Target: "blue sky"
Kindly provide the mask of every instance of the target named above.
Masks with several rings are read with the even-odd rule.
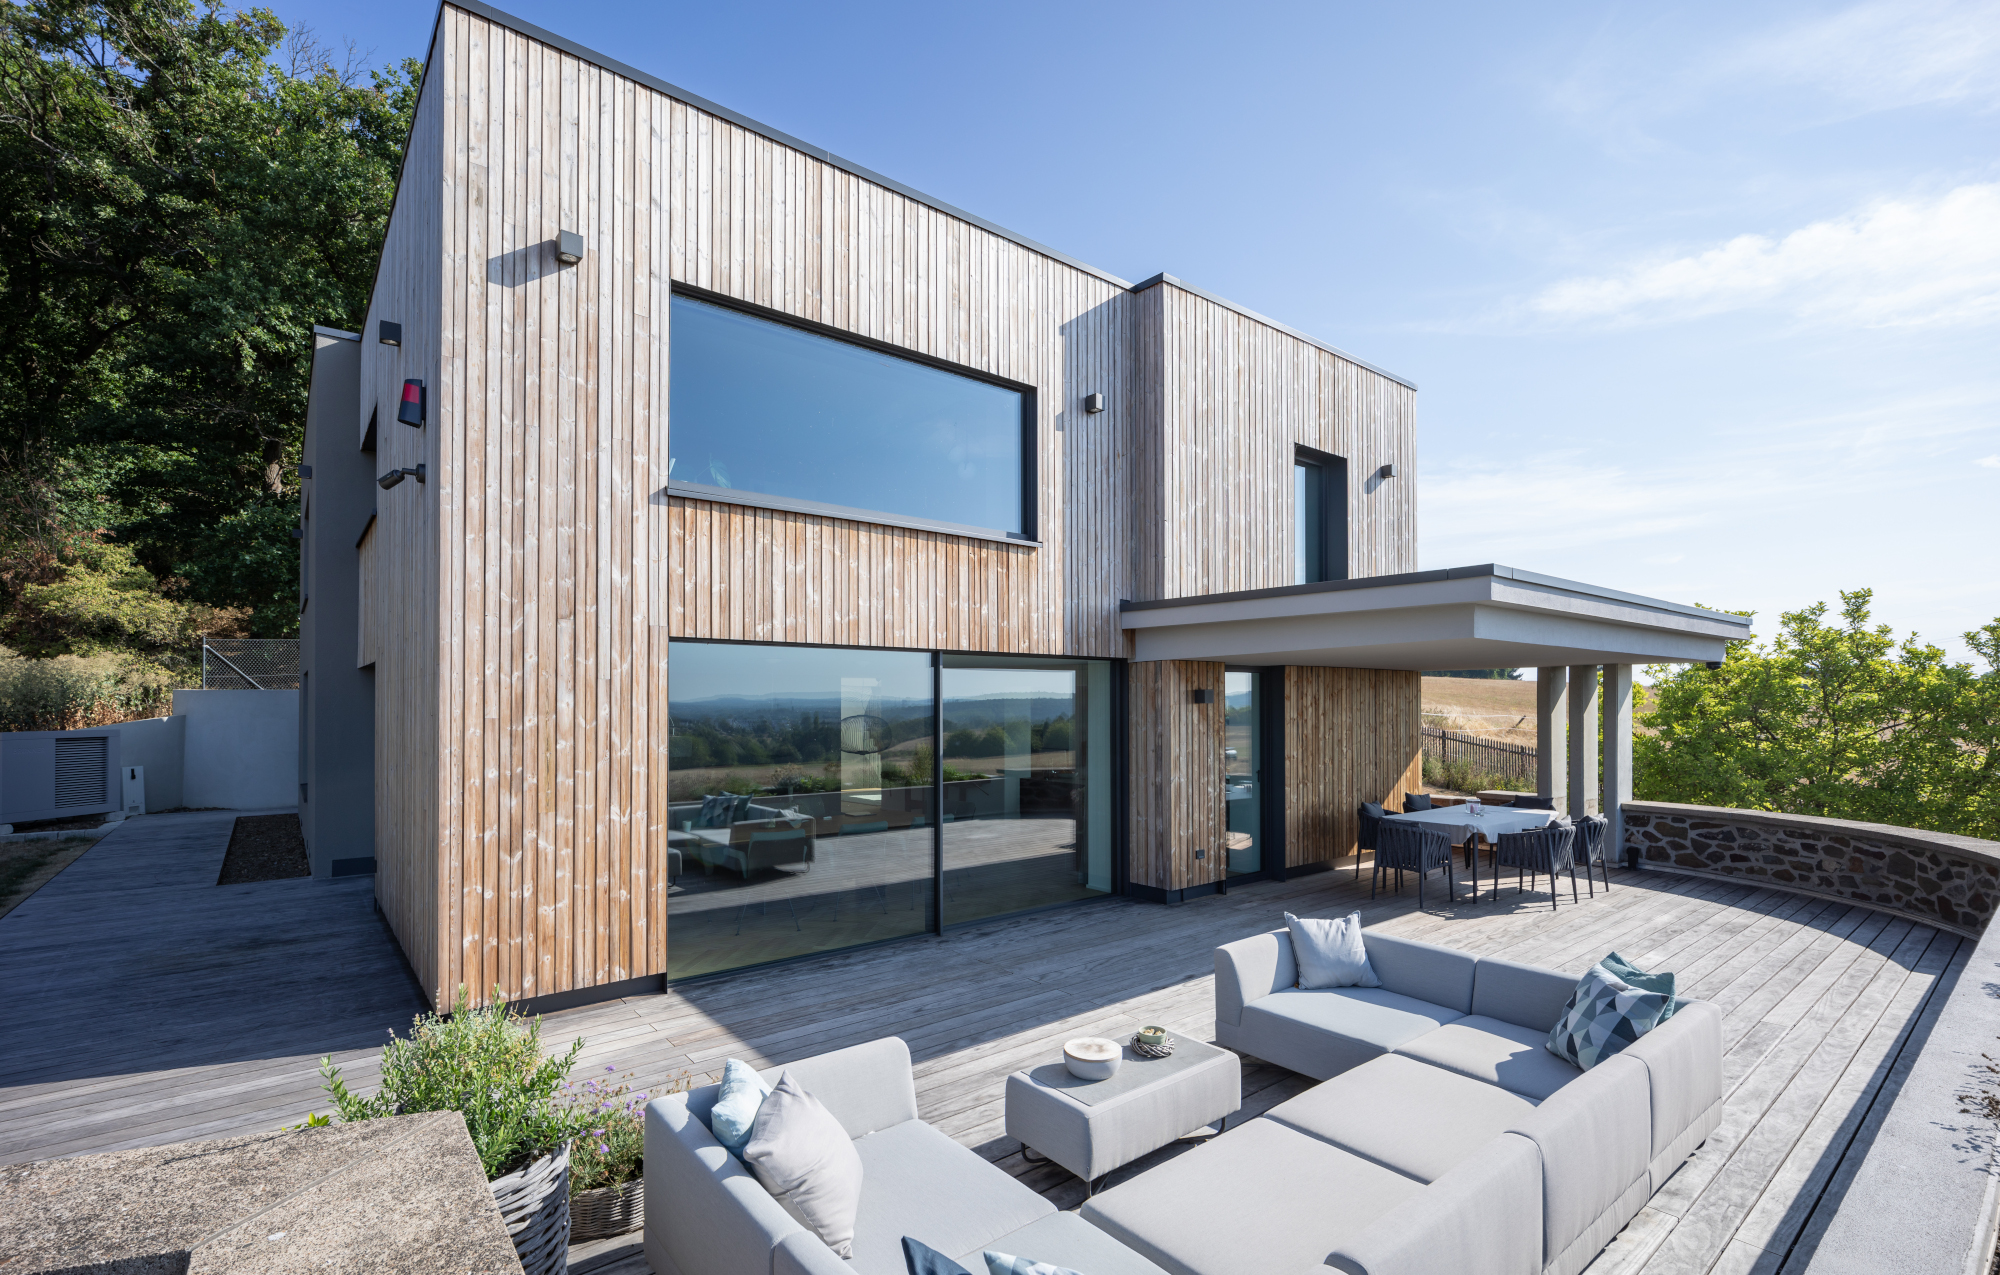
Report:
[[[1168,271],[1418,382],[1422,566],[1498,562],[1682,601],[1757,611],[1766,635],[1780,612],[1872,586],[1878,618],[1964,655],[1958,634],[2000,613],[2000,3],[1471,6],[1056,4],[968,5],[578,4],[511,0],[511,12],[1127,279]],[[424,50],[434,9],[379,0],[280,0],[277,13],[335,45],[351,39],[379,65]]]

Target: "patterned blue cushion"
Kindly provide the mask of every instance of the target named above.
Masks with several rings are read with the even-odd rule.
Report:
[[[908,1275],[973,1275],[967,1269],[955,1261],[909,1236],[904,1236],[901,1240]]]
[[[1080,1275],[1080,1272],[1046,1263],[988,1250],[981,1254],[986,1264],[988,1275]]]
[[[730,815],[733,810],[735,798],[729,795],[705,795],[702,800],[702,804],[696,823],[698,827],[705,828],[726,827],[731,822]]]
[[[1663,1023],[1673,1016],[1678,1007],[1674,974],[1670,972],[1650,974],[1631,964],[1614,951],[1601,960],[1600,964],[1613,974],[1632,986],[1645,991],[1660,993],[1668,997],[1668,1004],[1658,1021]]]
[[[1580,979],[1546,1042],[1547,1050],[1586,1071],[1617,1053],[1659,1024],[1673,997],[1631,986],[1600,963]]]

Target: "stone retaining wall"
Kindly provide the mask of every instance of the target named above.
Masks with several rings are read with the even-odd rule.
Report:
[[[2000,843],[1876,824],[1765,812],[1668,803],[1630,802],[1624,806],[1625,844],[1644,866],[1748,879],[1774,887],[1850,900],[1902,914],[1970,936],[1978,936],[2000,903]]]

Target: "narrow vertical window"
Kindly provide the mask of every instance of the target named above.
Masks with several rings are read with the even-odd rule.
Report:
[[[1325,580],[1325,533],[1323,501],[1323,477],[1320,465],[1299,459],[1294,466],[1295,488],[1295,583],[1312,583]]]
[[[1294,582],[1303,584],[1348,578],[1347,516],[1347,464],[1346,459],[1299,445],[1294,450]]]

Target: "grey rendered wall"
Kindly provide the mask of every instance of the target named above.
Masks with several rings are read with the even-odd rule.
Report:
[[[152,813],[184,806],[183,780],[185,743],[187,722],[185,718],[171,716],[123,723],[108,728],[121,736],[121,767],[144,767],[146,810]]]
[[[292,690],[218,690],[188,689],[173,692],[174,716],[186,718],[182,796],[186,807],[251,810],[296,807],[300,693]]]
[[[303,459],[311,474],[301,482],[301,674],[297,798],[304,838],[315,877],[374,872],[374,713],[372,668],[357,668],[359,609],[358,540],[375,511],[374,455],[357,448],[354,430],[359,418],[360,341],[352,334],[316,327]]]

